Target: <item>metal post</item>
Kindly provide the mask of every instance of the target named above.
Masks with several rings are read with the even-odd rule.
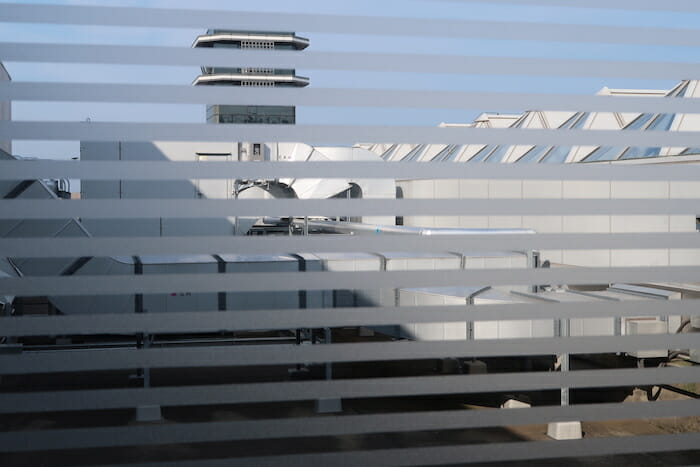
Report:
[[[570,368],[570,354],[567,353],[560,356],[561,360],[561,373],[569,372]],[[570,395],[568,387],[561,387],[561,406],[568,406],[570,402]],[[562,337],[568,338],[570,333],[570,322],[568,318],[559,321],[562,327],[561,332]]]
[[[328,362],[325,365],[325,376],[326,380],[332,380],[332,363]],[[330,328],[324,328],[324,336],[325,344],[331,344],[332,342],[332,334]]]

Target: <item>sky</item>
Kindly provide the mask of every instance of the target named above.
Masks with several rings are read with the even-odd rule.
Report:
[[[268,0],[253,4],[256,10],[300,13],[500,21],[510,21],[698,29],[700,14],[606,10],[569,7],[527,7],[456,1],[422,0],[355,0],[350,2],[333,0]],[[529,57],[687,62],[699,62],[700,47],[673,47],[600,44],[579,44],[568,42],[538,42],[524,37],[519,41],[507,40],[451,39],[404,36],[356,36],[295,31],[311,41],[310,51],[333,51],[444,54],[513,57]],[[297,69],[299,75],[311,77],[311,86],[325,88],[405,89],[426,92],[433,90],[544,92],[592,94],[604,86],[615,88],[671,88],[677,81],[639,80],[599,78],[574,78],[474,75],[449,75],[418,69],[413,73],[343,72]],[[181,29],[98,27],[1,23],[0,42],[79,43],[188,47],[203,30]],[[13,102],[13,120],[102,121],[205,122],[204,105],[162,105],[130,104]],[[188,86],[200,71],[195,67],[165,67],[82,65],[6,62],[6,66],[14,81],[180,84]],[[297,123],[408,125],[434,126],[442,122],[469,122],[482,111],[513,112],[527,109],[461,109],[304,108],[297,109]],[[4,0],[8,3],[116,6],[137,6],[159,8],[187,8],[242,11],[251,10],[251,1],[219,0],[200,0],[196,2],[180,0]],[[14,154],[32,157],[68,158],[78,156],[78,142],[14,141]],[[575,0],[562,0],[562,4],[576,4]]]

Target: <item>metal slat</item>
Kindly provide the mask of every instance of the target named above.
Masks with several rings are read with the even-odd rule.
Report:
[[[586,0],[586,2],[569,3],[558,0],[490,0],[489,3],[495,4],[525,6],[551,6],[559,8],[585,8],[625,10],[640,11],[662,11],[685,12],[700,12],[700,5],[694,0],[675,0],[671,2],[665,2],[661,3],[655,0]],[[482,3],[484,0],[426,0],[438,3]]]
[[[118,447],[230,441],[352,435],[359,434],[465,429],[540,423],[562,420],[596,421],[670,417],[680,417],[700,415],[700,405],[694,400],[681,401],[648,403],[637,406],[630,404],[592,404],[581,406],[549,407],[539,407],[522,410],[504,410],[498,409],[345,416],[200,423],[148,426],[46,430],[31,432],[0,432],[0,452],[30,452],[46,450]]]
[[[652,101],[644,97],[629,97],[541,93],[426,91],[422,90],[348,89],[317,88],[301,89],[270,88],[262,89],[229,87],[137,84],[65,83],[0,82],[0,99],[15,101],[104,102],[119,102],[201,104],[216,102],[220,105],[285,105],[325,107],[332,106],[369,107],[480,109],[546,108],[553,111],[608,112],[700,113],[700,102],[696,99],[659,99]]]
[[[241,331],[304,328],[395,325],[417,323],[544,319],[661,316],[694,316],[700,314],[699,300],[669,301],[654,301],[644,302],[601,302],[592,307],[590,302],[557,304],[545,303],[473,306],[374,307],[343,309],[287,309],[283,310],[166,312],[154,314],[87,314],[63,316],[26,316],[0,318],[0,325],[3,335],[13,336],[116,334],[132,334],[141,333],[156,334],[217,332],[226,330]]]
[[[30,413],[133,408],[137,406],[158,405],[168,407],[240,404],[300,401],[333,398],[363,398],[486,393],[520,391],[551,390],[563,387],[576,388],[602,388],[693,383],[700,381],[700,367],[677,368],[669,367],[643,369],[584,370],[569,372],[530,372],[466,375],[403,377],[292,382],[251,383],[220,385],[160,387],[129,389],[110,389],[18,393],[4,393],[0,401],[0,413]]]
[[[463,341],[411,341],[352,344],[328,344],[308,346],[284,345],[265,345],[171,348],[78,350],[27,352],[17,355],[0,355],[0,374],[20,374],[72,372],[137,368],[171,368],[268,365],[282,365],[315,362],[337,363],[342,362],[405,360],[462,357],[494,357],[539,355],[613,353],[657,349],[691,348],[697,344],[697,337],[691,334],[669,335],[599,336],[560,338],[534,338]]]
[[[341,33],[350,34],[397,35],[417,37],[464,37],[501,40],[506,39],[521,40],[525,37],[531,40],[552,40],[582,43],[608,43],[695,46],[694,30],[666,28],[569,24],[463,20],[374,16],[363,16],[233,11],[205,11],[199,10],[77,6],[23,5],[5,3],[0,5],[0,21],[58,24],[186,28],[215,28],[250,30],[293,30],[337,34]],[[687,5],[682,11],[694,10]]]
[[[232,458],[225,459],[132,464],[133,467],[157,467],[167,465],[177,467],[202,467],[237,466],[276,467],[282,464],[289,466],[328,465],[353,467],[359,465],[410,466],[433,465],[437,462],[441,464],[460,464],[522,460],[568,458],[626,454],[669,452],[687,450],[695,450],[700,442],[700,434],[688,434],[635,436],[622,438],[612,437],[575,440],[515,442],[392,449],[376,449],[365,451],[353,451],[307,454],[289,454],[282,456],[267,456]]]
[[[317,253],[334,253],[400,251],[413,251],[441,253],[448,251],[518,251],[544,249],[551,250],[561,249],[572,250],[599,249],[644,249],[653,248],[700,249],[700,236],[695,232],[661,233],[533,234],[480,234],[477,228],[471,235],[409,235],[325,236],[321,235],[281,237],[170,237],[52,238],[0,238],[0,254],[18,258],[45,258],[127,256],[194,254],[281,254],[298,251],[313,251]]]
[[[649,215],[653,214],[676,215],[695,215],[698,201],[694,199],[488,199],[479,199],[469,203],[462,199],[367,199],[140,199],[32,200],[26,199],[0,200],[0,219],[63,219],[74,218],[97,219],[138,219],[163,217],[181,219],[208,218],[280,216],[329,215],[362,216],[430,215],[559,215],[574,213],[578,215]]]
[[[695,147],[700,141],[700,133],[691,131],[633,131],[494,128],[338,125],[283,125],[239,124],[211,125],[196,123],[155,123],[2,121],[0,125],[0,137],[27,140],[61,140],[141,142],[148,141],[194,141],[229,142],[233,139],[244,141],[303,141],[308,144],[325,143],[343,143],[401,141],[408,143],[464,144],[507,144],[574,146]]]
[[[360,141],[382,143],[388,141],[401,141],[405,143],[558,145],[563,146],[581,145],[625,147],[695,147],[700,139],[700,133],[691,131],[627,131],[502,128],[446,127],[342,125],[285,125],[239,124],[213,125],[194,123],[144,123],[88,122],[12,121],[2,121],[0,125],[0,137],[25,140],[65,140],[139,142],[160,141],[208,141],[212,142],[255,141],[303,142],[307,144],[354,144]]]
[[[574,285],[607,284],[618,282],[638,283],[655,282],[687,282],[688,278],[700,275],[700,266],[681,266],[659,267],[583,268],[450,270],[440,270],[361,272],[296,272],[201,274],[161,274],[130,276],[123,275],[105,276],[56,276],[12,278],[0,278],[0,291],[17,296],[63,296],[113,294],[193,292],[220,292],[224,291],[251,292],[350,289],[366,289],[452,286],[515,285],[565,284]]]
[[[357,52],[303,52],[267,50],[263,52],[237,49],[142,46],[98,45],[4,42],[0,44],[0,54],[5,61],[22,62],[84,63],[123,65],[176,66],[198,66],[202,65],[226,67],[233,63],[242,67],[264,67],[272,63],[281,68],[394,72],[399,73],[414,73],[418,70],[438,70],[443,74],[544,76],[577,77],[583,76],[594,77],[641,79],[662,79],[677,80],[680,76],[689,79],[700,77],[700,65],[695,63],[648,61],[556,59],[548,58],[494,57],[455,55],[371,53]],[[587,25],[585,34],[590,35],[590,31]]]
[[[76,178],[86,180],[146,180],[150,181],[231,178],[236,179],[315,178],[355,178],[405,180],[419,179],[510,180],[575,180],[616,182],[621,181],[697,181],[700,177],[700,165],[688,164],[614,164],[609,162],[585,164],[490,164],[436,163],[410,162],[395,163],[360,161],[333,161],[330,165],[327,161],[281,162],[274,161],[256,162],[221,162],[209,161],[205,164],[182,161],[85,161],[37,160],[0,160],[0,179],[13,181],[48,178]],[[688,159],[682,156],[675,156],[670,160],[681,162]]]

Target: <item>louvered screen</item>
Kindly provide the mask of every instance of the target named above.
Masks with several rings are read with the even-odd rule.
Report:
[[[309,1],[294,5],[208,4],[181,9],[55,4],[0,3],[0,57],[13,79],[0,80],[0,195],[0,457],[2,465],[429,465],[524,462],[690,465],[700,459],[699,443],[700,279],[700,138],[698,2],[678,0],[656,1],[427,0],[338,6]],[[145,6],[173,7],[165,2],[143,2]]]

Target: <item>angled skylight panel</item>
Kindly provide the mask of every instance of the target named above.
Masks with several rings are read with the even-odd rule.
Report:
[[[621,160],[636,159],[654,157],[658,157],[662,148],[658,147],[643,148],[637,147],[631,147],[624,152],[620,158]]]
[[[503,162],[506,155],[511,147],[512,146],[506,145],[502,145],[495,149],[488,157],[485,161],[489,163],[499,163]]]
[[[568,156],[572,150],[572,146],[557,146],[552,149],[541,161],[543,163],[562,163],[566,162]]]
[[[689,88],[690,82],[691,81],[682,81],[682,82],[669,92],[668,97],[685,97],[686,94]]]
[[[627,148],[617,147],[611,147],[600,147],[587,156],[584,160],[584,162],[605,161],[617,160],[620,155]]]
[[[645,130],[662,131],[669,131],[675,117],[675,114],[665,113],[667,114],[659,114]]]
[[[426,145],[425,149],[416,160],[423,161],[429,161],[433,160],[444,151],[449,149],[452,146],[444,144],[429,144],[431,145]]]
[[[468,162],[482,162],[498,147],[495,145],[488,145],[478,152],[475,156],[468,160]]]
[[[621,159],[632,159],[656,157],[660,156],[661,151],[661,147],[642,148],[638,147],[631,147],[622,155]],[[646,131],[669,131],[676,114],[658,114],[645,130]]]
[[[551,147],[545,146],[535,146],[521,157],[521,158],[516,161],[516,163],[538,163],[542,157]]]
[[[414,161],[418,159],[419,155],[424,151],[427,145],[418,145],[402,158],[401,159],[402,162]]]
[[[398,144],[395,150],[392,151],[391,159],[388,160],[394,161],[398,161],[403,160],[404,157],[417,147],[416,145],[406,144]]]
[[[586,161],[584,162],[617,160],[624,152],[626,158],[652,157],[648,155],[643,156],[648,148],[631,148],[609,147],[599,147],[582,160]],[[626,131],[635,131],[646,130],[649,125],[649,123],[656,116],[653,114],[643,114],[623,129]]]
[[[542,158],[540,162],[545,163],[565,163],[573,148],[572,146],[556,146]],[[581,112],[575,114],[560,126],[559,129],[578,130],[583,127],[589,114],[585,112]]]
[[[560,124],[559,128],[568,128],[572,126],[577,121],[581,114],[580,113],[576,113],[568,119],[561,125]]]
[[[448,153],[443,159],[443,161],[446,161],[453,162],[457,161],[458,157],[466,151],[469,146],[467,145],[456,145],[453,150]]]
[[[458,150],[461,146],[457,145],[448,145],[434,157],[430,160],[434,162],[438,162],[450,160],[457,154]]]
[[[399,146],[396,144],[394,144],[381,155],[381,158],[387,161],[391,161],[393,158],[393,156]]]
[[[567,124],[569,124],[568,128],[576,130],[582,129],[589,116],[589,112],[582,112],[574,116]],[[561,127],[564,128],[564,126]]]
[[[629,124],[628,126],[623,129],[627,130],[640,130],[653,118],[654,114],[642,114],[642,115]]]
[[[453,161],[460,162],[467,162],[476,155],[483,149],[487,146],[486,145],[470,144],[466,144],[459,149],[452,158]]]

